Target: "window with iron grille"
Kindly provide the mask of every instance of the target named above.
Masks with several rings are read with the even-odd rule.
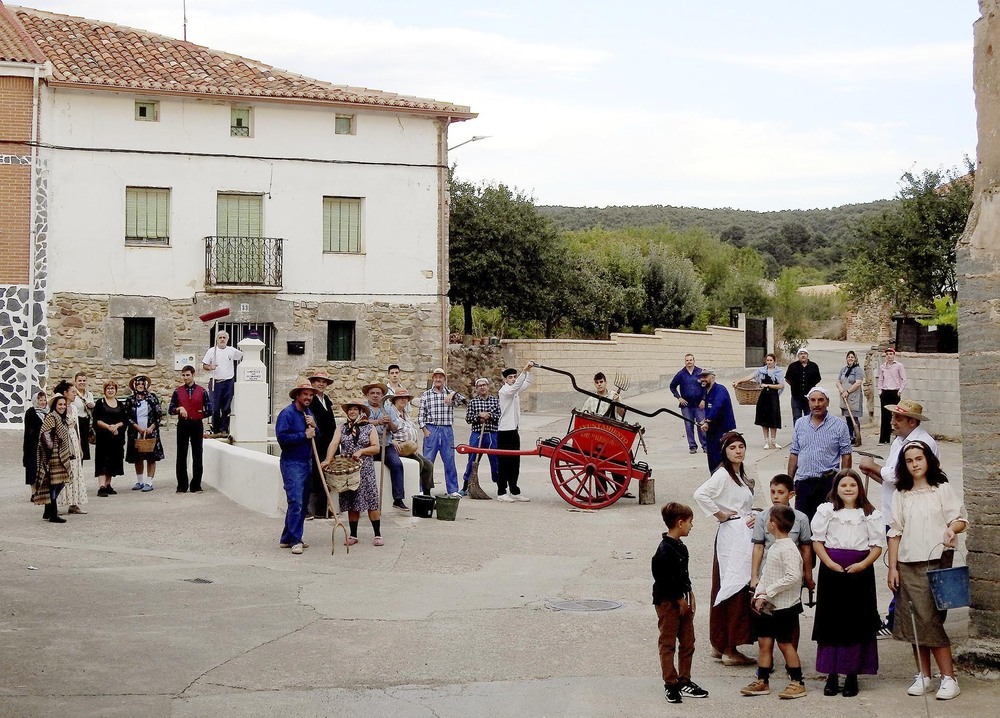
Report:
[[[360,253],[362,249],[362,198],[324,197],[323,202],[323,251],[329,253]]]
[[[238,137],[251,137],[251,108],[241,108],[233,107],[231,110],[231,136]]]
[[[327,361],[353,361],[355,357],[355,321],[328,321]]]
[[[127,187],[125,201],[125,241],[130,244],[169,245],[169,228],[170,188]]]
[[[355,134],[354,126],[355,116],[346,114],[337,114],[335,118],[335,134],[340,135],[351,135]]]
[[[124,338],[123,359],[155,359],[155,318],[124,318]]]

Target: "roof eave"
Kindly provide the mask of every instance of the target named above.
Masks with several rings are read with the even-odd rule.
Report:
[[[463,121],[475,118],[479,115],[462,106],[446,106],[435,108],[418,108],[395,105],[386,105],[341,101],[320,98],[276,97],[261,95],[192,92],[185,90],[171,90],[160,88],[144,88],[96,83],[88,83],[62,80],[55,77],[49,77],[47,81],[48,86],[73,89],[135,94],[145,96],[167,96],[231,102],[277,103],[310,106],[324,106],[347,109],[408,114],[431,117],[449,117],[451,122]]]

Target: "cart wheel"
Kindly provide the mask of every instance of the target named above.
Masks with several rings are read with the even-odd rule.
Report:
[[[622,440],[609,431],[594,426],[570,431],[553,450],[550,466],[551,479],[558,494],[571,505],[586,509],[598,509],[611,505],[625,493],[633,476],[632,458],[629,450]]]

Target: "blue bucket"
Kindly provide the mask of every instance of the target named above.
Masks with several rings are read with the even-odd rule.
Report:
[[[927,575],[930,587],[937,609],[942,611],[955,608],[968,607],[971,601],[968,565],[949,568],[927,570]]]

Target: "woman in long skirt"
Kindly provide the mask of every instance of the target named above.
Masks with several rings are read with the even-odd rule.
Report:
[[[764,449],[778,449],[783,448],[776,442],[776,435],[782,424],[781,420],[780,397],[785,387],[784,374],[782,369],[776,365],[776,356],[772,353],[768,353],[765,358],[765,365],[755,370],[753,374],[734,383],[734,387],[739,383],[752,380],[761,385],[761,391],[757,399],[754,424],[762,428]]]
[[[65,519],[59,518],[56,502],[65,485],[71,478],[73,452],[67,409],[68,404],[64,396],[56,394],[51,402],[49,411],[41,424],[36,459],[37,474],[32,493],[31,500],[34,504],[45,506],[42,518],[54,523],[65,523]]]
[[[88,513],[82,507],[88,503],[88,496],[82,468],[83,447],[79,430],[79,423],[77,414],[73,404],[78,395],[76,386],[67,381],[63,381],[56,386],[56,393],[64,396],[67,401],[67,417],[70,425],[69,430],[72,445],[73,457],[71,468],[71,479],[67,482],[63,491],[59,494],[57,502],[58,507],[64,509],[70,514],[84,514]]]
[[[710,639],[714,653],[726,665],[750,665],[756,662],[740,652],[737,646],[754,643],[749,585],[752,555],[751,530],[755,517],[753,511],[753,481],[747,476],[743,465],[746,451],[745,439],[738,432],[730,431],[721,437],[723,459],[720,466],[707,481],[694,492],[694,499],[707,517],[713,517],[720,523],[716,539],[711,596],[710,623]]]
[[[99,481],[98,496],[108,496],[118,494],[111,485],[112,477],[124,475],[124,449],[128,420],[128,416],[123,402],[117,399],[118,383],[112,380],[103,384],[103,397],[97,401],[93,410],[94,431],[96,435],[95,454],[95,475]]]

